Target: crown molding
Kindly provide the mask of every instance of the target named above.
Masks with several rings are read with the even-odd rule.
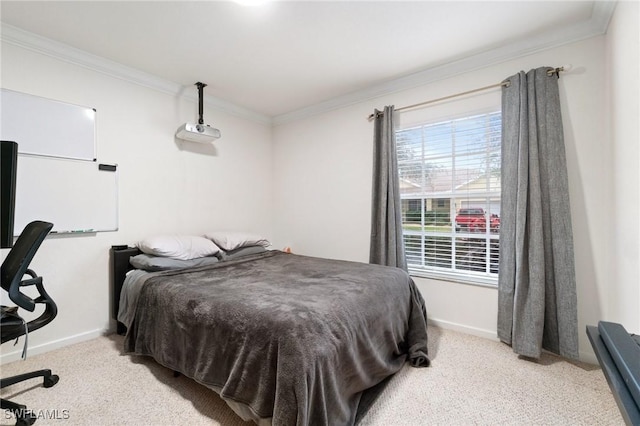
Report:
[[[592,37],[605,34],[618,1],[594,1],[591,19],[572,26],[562,28],[497,48],[481,52],[427,68],[421,71],[397,78],[284,114],[271,117],[255,112],[222,99],[208,95],[204,95],[204,102],[217,110],[262,124],[277,125],[298,120],[427,84],[457,75]],[[197,96],[184,93],[185,87],[179,84],[64,44],[6,24],[2,23],[0,40],[14,45],[120,79],[175,96],[180,96],[189,100],[197,100]]]
[[[512,44],[481,52],[441,64],[398,78],[316,104],[287,113],[273,117],[273,126],[302,119],[319,114],[431,83],[460,74],[465,73],[556,47],[605,34],[614,11],[617,1],[595,1],[593,7],[590,20],[566,27],[558,28],[553,31],[520,40]]]
[[[197,100],[198,96],[183,93],[185,87],[179,84],[116,62],[38,35],[4,23],[1,26],[0,39],[4,42],[66,62],[79,66],[113,77],[174,96],[180,96],[189,100]],[[272,125],[271,117],[255,112],[232,103],[206,94],[203,99],[206,104],[220,111],[263,124]]]

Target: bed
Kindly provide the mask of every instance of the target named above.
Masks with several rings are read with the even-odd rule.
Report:
[[[407,362],[416,367],[428,367],[426,312],[423,298],[408,274],[397,268],[303,256],[275,250],[266,250],[199,266],[153,272],[135,270],[129,260],[141,252],[136,248],[115,245],[111,250],[113,287],[113,316],[118,319],[118,333],[125,334],[124,353],[153,357],[158,363],[193,379],[218,393],[241,418],[261,424],[288,425],[354,425],[362,394],[399,370]]]

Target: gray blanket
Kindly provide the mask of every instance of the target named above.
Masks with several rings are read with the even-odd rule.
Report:
[[[397,268],[308,257],[273,251],[246,258],[188,270],[163,272],[147,279],[141,289],[133,319],[125,338],[125,352],[152,356],[161,364],[180,372],[213,389],[226,400],[247,406],[255,418],[271,419],[274,425],[353,425],[361,393],[399,370],[407,359],[413,366],[428,366],[426,313],[423,299],[408,274]]]

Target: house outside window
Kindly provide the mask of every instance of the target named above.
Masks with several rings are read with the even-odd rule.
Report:
[[[414,275],[488,285],[496,285],[498,273],[500,214],[501,112],[490,112],[396,130],[396,137],[403,224],[403,237],[409,270]]]

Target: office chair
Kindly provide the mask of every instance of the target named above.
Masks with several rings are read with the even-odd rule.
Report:
[[[57,314],[57,306],[44,289],[41,277],[28,267],[39,247],[53,226],[50,222],[34,221],[27,225],[2,264],[1,269],[1,287],[7,291],[11,300],[19,306],[11,307],[2,306],[2,318],[0,324],[1,343],[16,339],[25,334],[25,350],[22,355],[25,356],[27,335],[52,321]],[[0,379],[0,389],[36,377],[43,377],[45,388],[53,387],[59,380],[59,376],[51,374],[51,370],[46,369]],[[0,399],[0,409],[11,411],[16,417],[16,426],[32,425],[37,419],[36,414],[25,406],[5,399]],[[26,323],[17,312],[18,307],[31,311],[35,310],[36,304],[45,304],[45,310],[40,316]],[[34,285],[40,294],[35,300],[23,293],[20,288]],[[27,275],[32,278],[23,279]]]

